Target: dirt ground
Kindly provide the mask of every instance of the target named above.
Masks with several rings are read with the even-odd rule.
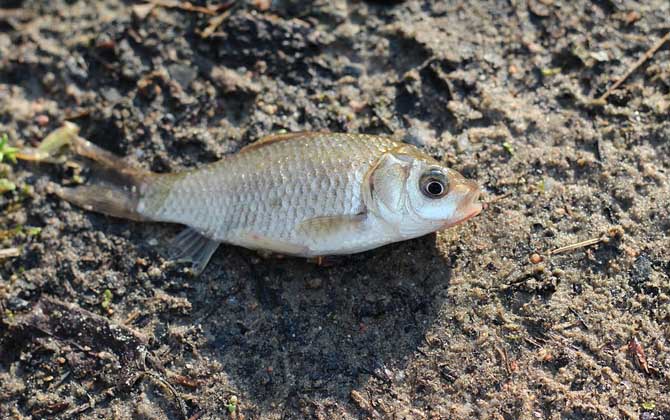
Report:
[[[397,134],[481,183],[492,202],[480,216],[451,230],[342,259],[334,267],[319,267],[299,259],[263,259],[254,252],[223,245],[199,279],[164,258],[166,246],[178,227],[127,222],[76,209],[50,193],[49,183],[72,183],[74,174],[70,166],[2,163],[0,175],[17,187],[0,195],[0,250],[19,250],[0,262],[0,418],[197,419],[347,419],[370,418],[411,419],[670,419],[670,118],[670,43],[665,44],[602,103],[593,102],[670,29],[670,2],[528,0],[490,1],[239,1],[230,8],[194,1],[195,7],[144,7],[118,0],[4,0],[0,10],[0,129],[15,146],[33,146],[66,120],[80,125],[82,136],[149,169],[165,173],[214,161],[266,134],[284,130],[321,130]],[[599,243],[551,255],[548,251],[590,239]]]

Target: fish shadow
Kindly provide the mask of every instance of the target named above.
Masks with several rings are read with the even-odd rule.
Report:
[[[373,380],[385,388],[406,380],[405,370],[413,355],[424,345],[426,332],[430,329],[445,299],[451,276],[452,261],[440,254],[435,245],[435,235],[391,245],[361,254],[345,257],[332,267],[320,267],[299,258],[275,259],[259,259],[253,252],[231,247],[222,248],[187,297],[197,310],[186,324],[198,322],[209,341],[199,352],[224,366],[226,377],[244,400],[253,402],[249,417],[263,416],[276,411],[277,407],[311,416],[321,409],[320,400],[335,399],[345,405],[352,405],[351,393]],[[211,412],[221,411],[221,405],[199,407]],[[355,405],[350,409],[355,412],[360,408]]]

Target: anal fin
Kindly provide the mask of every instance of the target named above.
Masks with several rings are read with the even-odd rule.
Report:
[[[180,262],[192,262],[192,271],[195,275],[199,275],[204,269],[219,245],[219,242],[206,237],[194,229],[190,228],[186,228],[176,236],[170,245],[169,254],[170,259]]]

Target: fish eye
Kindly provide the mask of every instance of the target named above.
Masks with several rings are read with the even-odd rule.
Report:
[[[420,188],[422,192],[426,197],[435,199],[445,196],[448,190],[448,180],[445,174],[438,169],[431,169],[422,175],[420,179]]]

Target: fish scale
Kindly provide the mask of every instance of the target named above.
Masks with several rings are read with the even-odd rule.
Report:
[[[252,151],[239,153],[185,174],[174,183],[168,196],[157,212],[145,215],[152,219],[186,224],[201,232],[211,234],[215,240],[228,241],[233,232],[246,231],[283,240],[291,240],[295,235],[294,227],[303,220],[330,215],[355,215],[361,208],[360,181],[374,160],[398,143],[389,138],[367,135],[333,134],[314,134],[298,141],[281,141]],[[278,195],[283,205],[278,208],[271,203]],[[154,203],[145,206],[152,209]]]

